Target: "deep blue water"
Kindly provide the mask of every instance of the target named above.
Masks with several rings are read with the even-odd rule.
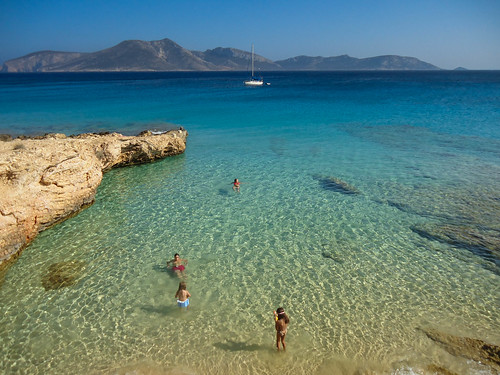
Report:
[[[499,121],[499,95],[500,71],[433,71],[428,72],[274,72],[265,76],[272,85],[258,91],[240,85],[247,76],[243,73],[196,72],[144,73],[64,73],[6,74],[0,75],[0,131],[13,134],[40,133],[49,131],[70,132],[117,130],[133,133],[151,122],[182,122],[206,128],[208,122],[211,126],[224,127],[230,125],[218,120],[236,120],[229,127],[255,126],[279,117],[281,121],[267,124],[267,126],[283,126],[283,121],[300,122],[305,126],[328,123],[361,122],[386,125],[406,123],[448,133],[500,138]]]
[[[500,71],[437,71],[428,72],[272,72],[263,75],[269,87],[245,88],[246,72],[0,74],[0,133],[31,134],[115,131],[134,135],[145,129],[167,129],[182,126],[190,132],[185,154],[147,165],[114,170],[106,174],[93,206],[59,225],[42,233],[10,268],[0,289],[0,370],[11,373],[138,373],[297,374],[364,373],[421,373],[433,364],[457,373],[493,373],[479,363],[450,355],[430,340],[419,329],[437,329],[459,336],[473,337],[496,344],[500,343],[500,259],[498,249],[500,226]],[[87,265],[76,286],[58,291],[46,291],[40,283],[52,263],[73,260]],[[173,298],[179,281],[162,267],[175,251],[188,259],[188,289],[193,295],[188,313],[179,312]],[[287,338],[289,355],[277,357],[273,349],[272,310],[283,304],[292,320]],[[232,191],[230,182],[237,177],[243,182],[240,195]],[[190,358],[189,365],[176,360],[179,352]]]

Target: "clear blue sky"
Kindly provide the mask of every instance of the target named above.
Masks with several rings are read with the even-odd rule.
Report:
[[[334,56],[345,54],[360,58],[389,54],[412,56],[446,69],[462,66],[471,69],[500,69],[500,0],[307,0],[254,0],[150,0],[0,0],[0,63],[35,51],[46,50],[92,52],[107,48],[129,39],[154,40],[169,38],[188,49],[201,51],[217,47],[232,47],[249,51],[253,42],[257,53],[273,60],[278,60],[299,55],[320,56]]]

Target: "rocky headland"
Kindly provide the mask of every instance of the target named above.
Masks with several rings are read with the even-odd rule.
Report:
[[[97,134],[84,134],[68,137],[63,134],[49,134],[42,137],[12,139],[6,135],[0,142],[0,268],[5,265],[7,260],[18,254],[42,231],[53,225],[70,217],[94,202],[95,195],[104,173],[112,168],[145,163],[166,157],[184,153],[186,146],[187,132],[183,128],[159,134],[146,131],[136,136],[125,136],[117,133]]]
[[[498,374],[500,370],[500,346],[494,345],[481,340],[468,337],[455,336],[444,332],[433,329],[423,329],[419,329],[430,339],[439,345],[448,352],[453,355],[459,357],[463,357],[483,364],[487,366],[493,371]],[[451,373],[448,371],[437,371],[437,373]]]

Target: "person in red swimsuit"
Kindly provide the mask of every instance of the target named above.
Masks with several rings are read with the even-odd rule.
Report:
[[[240,192],[240,185],[241,183],[236,177],[235,179],[232,183],[234,192],[235,191]]]
[[[174,254],[174,259],[167,261],[167,268],[171,265],[173,266],[172,269],[177,275],[179,277],[183,276],[185,268],[185,266],[188,262],[187,259],[182,259],[178,253]]]

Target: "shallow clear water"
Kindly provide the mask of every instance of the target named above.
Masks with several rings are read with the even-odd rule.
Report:
[[[185,154],[147,165],[118,169],[106,174],[93,206],[39,236],[8,271],[0,289],[0,369],[7,373],[180,374],[283,374],[426,373],[432,364],[460,374],[491,373],[484,365],[449,354],[419,330],[431,328],[500,345],[500,266],[498,253],[471,246],[453,245],[421,233],[421,227],[451,225],[478,228],[498,235],[500,231],[500,73],[489,72],[436,72],[428,73],[274,73],[267,78],[273,85],[260,88],[243,88],[244,75],[229,73],[112,74],[0,76],[0,132],[16,133],[56,131],[67,133],[108,130],[136,133],[145,128],[185,127],[190,133]],[[41,282],[52,264],[67,261],[84,262],[77,284],[58,290],[45,290]],[[176,251],[189,260],[186,275],[192,303],[187,311],[177,308],[174,297],[179,279],[164,268]],[[291,318],[286,353],[275,353],[272,311],[282,305]],[[357,191],[354,195],[330,183],[335,176]],[[239,194],[232,191],[230,183],[237,176],[243,183]]]

